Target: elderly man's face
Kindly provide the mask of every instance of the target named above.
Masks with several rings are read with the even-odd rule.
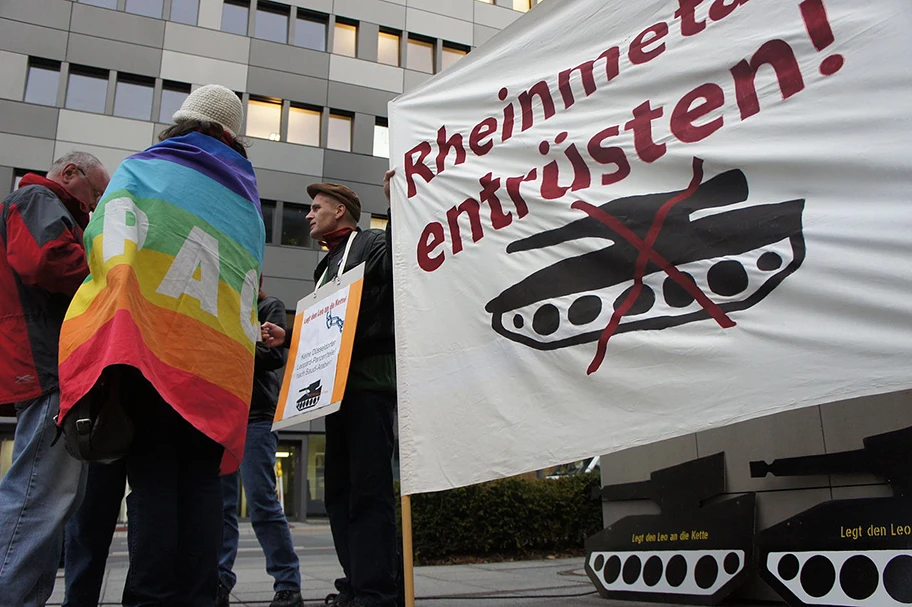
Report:
[[[310,236],[316,240],[320,240],[327,234],[342,227],[341,220],[345,213],[345,206],[336,199],[323,193],[318,193],[313,199],[310,211],[306,217],[310,223]]]
[[[63,173],[64,184],[68,190],[81,204],[83,211],[88,212],[94,211],[104,192],[109,182],[110,178],[106,170],[100,165],[84,169],[74,164],[65,166]]]

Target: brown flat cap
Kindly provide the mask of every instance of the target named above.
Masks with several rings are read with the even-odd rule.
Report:
[[[359,221],[361,213],[361,202],[359,196],[351,189],[343,185],[331,183],[317,183],[307,186],[307,193],[312,199],[319,193],[323,193],[336,199],[344,205],[354,218],[356,222]]]

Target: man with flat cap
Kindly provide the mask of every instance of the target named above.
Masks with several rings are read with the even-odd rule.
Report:
[[[313,201],[308,216],[311,236],[329,250],[314,272],[316,288],[365,262],[364,283],[347,385],[340,410],[326,417],[325,501],[336,551],[345,576],[335,582],[338,593],[326,598],[329,605],[359,607],[366,606],[391,607],[396,604],[397,552],[392,462],[394,444],[393,425],[396,397],[393,319],[392,264],[389,228],[361,230],[357,225],[361,212],[361,203],[357,194],[346,186],[320,182],[306,188]],[[263,342],[269,346],[291,343],[291,335],[272,324],[264,323]],[[385,178],[386,189],[391,172]]]

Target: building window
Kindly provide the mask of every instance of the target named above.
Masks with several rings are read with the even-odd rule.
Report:
[[[199,0],[171,0],[170,19],[172,21],[192,25],[197,25],[198,21],[199,5]]]
[[[408,40],[407,55],[407,67],[410,69],[430,73],[434,73],[434,56],[435,44],[433,40],[414,36],[409,36]]]
[[[260,1],[257,5],[255,21],[254,37],[284,44],[287,40],[288,25],[290,8],[286,6]]]
[[[247,121],[246,136],[267,139],[274,141],[280,140],[280,131],[282,104],[273,101],[250,99],[247,108]]]
[[[162,16],[163,4],[163,0],[126,0],[125,10],[127,12],[160,19]]]
[[[444,70],[454,64],[467,54],[469,49],[461,46],[449,43],[444,43],[442,49],[441,70]]]
[[[378,117],[375,123],[373,145],[373,155],[379,157],[389,158],[389,131],[387,119]]]
[[[376,229],[385,230],[389,221],[387,217],[374,215],[371,215],[370,220],[370,229]]]
[[[351,151],[352,125],[352,117],[347,115],[331,113],[329,117],[327,143],[327,148],[344,151]]]
[[[114,115],[129,118],[150,121],[154,88],[154,79],[124,74],[118,74],[115,91],[114,110]]]
[[[294,45],[315,50],[322,51],[326,51],[327,17],[312,13],[305,12],[301,9],[298,9],[297,17],[295,27],[295,32]]]
[[[29,62],[25,97],[25,101],[30,103],[55,106],[57,102],[58,91],[60,78],[60,62],[31,58]]]
[[[532,1],[530,0],[513,0],[513,10],[522,12],[526,12],[531,9]]]
[[[225,0],[223,4],[221,30],[230,33],[246,36],[249,11],[249,2],[241,0]]]
[[[352,57],[356,57],[357,39],[357,24],[354,22],[347,22],[336,20],[334,31],[333,53]]]
[[[107,71],[72,65],[70,69],[67,88],[65,108],[100,113],[104,113],[106,100],[109,74]]]
[[[378,39],[378,62],[389,65],[400,66],[400,33],[392,31],[381,30]]]
[[[117,0],[79,0],[79,2],[99,7],[113,9],[117,10]]]
[[[266,235],[265,243],[272,244],[273,232],[273,227],[276,205],[276,201],[261,200],[261,206]]]
[[[289,246],[306,247],[310,246],[311,241],[310,234],[310,224],[306,217],[310,210],[309,206],[287,203],[283,203],[281,230],[282,228],[281,244]]]
[[[321,123],[322,111],[318,109],[314,109],[296,106],[291,106],[289,111],[287,141],[291,143],[309,145],[318,147],[320,143]]]
[[[175,112],[179,110],[183,102],[191,92],[191,86],[187,84],[169,81],[163,81],[159,117],[159,122],[169,124],[173,122],[172,117]]]

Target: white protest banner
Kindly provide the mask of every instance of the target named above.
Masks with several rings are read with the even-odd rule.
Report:
[[[363,286],[364,263],[324,285],[297,303],[294,326],[287,365],[272,430],[285,429],[338,411],[346,386]]]
[[[402,483],[403,494],[446,489],[541,468],[808,405],[912,387],[912,152],[912,35],[908,0],[860,4],[852,0],[547,0],[453,67],[391,103],[395,290]]]

